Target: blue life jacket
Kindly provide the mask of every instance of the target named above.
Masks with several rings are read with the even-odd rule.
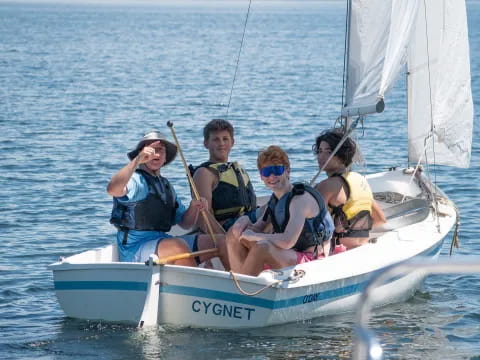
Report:
[[[169,182],[166,178],[160,176],[156,177],[141,169],[137,169],[136,172],[143,176],[147,183],[149,190],[146,198],[136,202],[122,203],[116,198],[113,199],[113,207],[110,222],[120,230],[126,231],[127,230],[158,231],[168,232],[173,225],[178,204],[175,200],[174,192]]]
[[[305,191],[312,195],[317,202],[319,209],[319,214],[312,218],[306,219],[301,234],[292,249],[300,252],[304,251],[312,246],[315,246],[315,253],[317,253],[317,247],[330,239],[334,231],[334,226],[332,218],[328,211],[323,198],[317,190],[303,183],[294,183],[291,191],[278,199],[272,194],[263,218],[265,222],[270,215],[274,233],[283,233],[290,219],[290,212],[289,208],[291,200],[295,196],[304,194]]]

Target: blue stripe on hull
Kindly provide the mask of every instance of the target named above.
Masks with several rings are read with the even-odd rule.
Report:
[[[54,286],[55,290],[114,290],[137,291],[146,291],[148,287],[148,283],[144,282],[115,281],[55,281]]]
[[[304,304],[306,295],[277,301],[227,292],[190,287],[173,285],[165,285],[160,288],[160,293],[182,295],[217,300],[227,301],[245,305],[249,305],[269,309],[280,309]],[[316,296],[314,300],[307,302],[312,302],[347,296],[360,292],[366,285],[369,281],[365,281],[360,283],[334,289],[323,291]]]
[[[160,293],[181,295],[204,298],[214,300],[221,300],[270,309],[280,309],[305,304],[305,299],[311,294],[305,294],[301,296],[276,301],[227,292],[185,286],[169,285],[163,285],[160,289]],[[361,275],[362,278],[366,278],[367,280],[342,287],[323,291],[315,294],[314,299],[307,299],[308,303],[316,302],[329,299],[345,297],[359,293],[366,287],[372,276],[383,270],[378,270],[373,272]],[[433,257],[439,254],[443,243],[443,240],[416,256],[417,257]],[[391,279],[388,283],[396,281],[404,276],[398,276]],[[356,279],[354,277],[349,279]]]
[[[277,309],[300,305],[304,303],[305,297],[311,294],[306,294],[292,298],[275,301],[258,297],[251,297],[235,293],[212,290],[187,286],[169,285],[160,286],[160,293],[200,297],[215,300],[220,300],[255,306],[270,309]],[[136,291],[147,291],[148,286],[148,282],[116,281],[55,281],[54,286],[55,290],[113,290]],[[361,278],[366,280],[338,288],[323,291],[315,294],[315,298],[306,302],[315,302],[335,298],[339,298],[355,294],[361,292],[365,287],[371,277],[381,270],[377,271],[350,278],[351,281],[357,278],[357,282]],[[417,255],[416,257],[426,256],[427,257],[433,257],[439,254],[444,240],[442,240],[430,248]],[[388,282],[397,281],[401,276],[393,278]],[[344,279],[345,282],[350,279]]]

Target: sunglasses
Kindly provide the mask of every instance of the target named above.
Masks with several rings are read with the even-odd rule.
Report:
[[[278,176],[282,175],[285,171],[285,166],[281,165],[273,165],[271,166],[267,166],[260,169],[260,174],[264,177],[268,177],[272,174],[276,176]]]

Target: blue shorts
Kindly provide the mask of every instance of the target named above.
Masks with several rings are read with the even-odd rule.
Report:
[[[184,239],[187,244],[192,252],[198,251],[197,242],[197,240],[198,234],[185,234],[187,235],[182,235],[177,237]]]
[[[158,245],[162,240],[168,238],[172,238],[173,236],[167,234],[160,239],[148,241],[140,246],[138,251],[134,254],[134,262],[143,262],[147,260],[151,254],[156,254]],[[189,247],[191,252],[198,251],[197,243],[197,239],[198,235],[196,234],[191,234],[187,235],[177,236],[185,241]]]

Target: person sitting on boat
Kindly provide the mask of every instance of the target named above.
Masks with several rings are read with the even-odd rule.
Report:
[[[229,155],[234,143],[234,129],[230,122],[222,119],[213,119],[205,125],[203,131],[205,148],[209,150],[209,160],[201,164],[195,168],[191,168],[194,182],[200,195],[206,199],[215,219],[214,229],[215,233],[221,233],[229,229],[240,216],[247,215],[252,221],[256,220],[255,214],[256,206],[256,195],[246,169],[236,162],[229,162]],[[208,232],[202,218],[199,223],[203,233]],[[219,229],[217,225],[221,225],[224,229]]]
[[[335,223],[335,232],[333,238],[337,247],[343,245],[348,250],[367,243],[369,239],[369,233],[373,226],[384,224],[386,220],[381,208],[374,199],[371,189],[365,177],[358,173],[350,170],[351,165],[356,151],[356,143],[348,136],[329,162],[328,159],[337,146],[342,140],[344,135],[342,129],[331,129],[320,134],[312,148],[317,157],[319,167],[325,171],[328,178],[318,183],[315,187],[322,195],[328,206]]]
[[[110,222],[118,228],[117,241],[120,261],[129,262],[142,262],[147,260],[150,254],[156,254],[161,258],[191,251],[191,247],[181,238],[173,237],[167,233],[173,225],[178,224],[184,228],[189,228],[195,224],[200,211],[209,208],[206,199],[192,200],[188,209],[182,204],[170,182],[160,174],[161,168],[174,160],[177,152],[176,145],[166,140],[165,136],[156,130],[146,134],[138,143],[135,149],[127,154],[131,161],[111,178],[106,190],[113,198],[113,208]],[[175,265],[196,266],[194,259],[189,258],[175,261]]]
[[[290,183],[290,164],[287,154],[279,147],[273,145],[259,152],[257,163],[261,178],[265,185],[273,192],[263,215],[253,225],[247,217],[241,217],[227,232],[226,240],[231,270],[242,274],[257,275],[265,268],[282,268],[314,260],[320,257],[329,256],[330,240],[334,230],[333,221],[319,192],[304,183]],[[273,225],[273,233],[268,233],[264,231],[269,225]]]
[[[190,169],[199,195],[207,200],[211,213],[209,217],[213,232],[216,234],[216,245],[219,250],[219,255],[225,269],[229,268],[228,260],[226,253],[224,234],[240,216],[246,216],[252,221],[256,221],[256,195],[246,169],[238,163],[229,161],[229,155],[234,143],[234,129],[230,122],[223,119],[213,119],[206,124],[203,129],[204,145],[209,153],[209,160],[194,168],[191,164]],[[196,249],[204,250],[215,246],[209,236],[199,236],[196,241]],[[199,226],[203,233],[209,233],[202,217],[199,217]],[[210,256],[202,256],[201,261],[207,260]]]

